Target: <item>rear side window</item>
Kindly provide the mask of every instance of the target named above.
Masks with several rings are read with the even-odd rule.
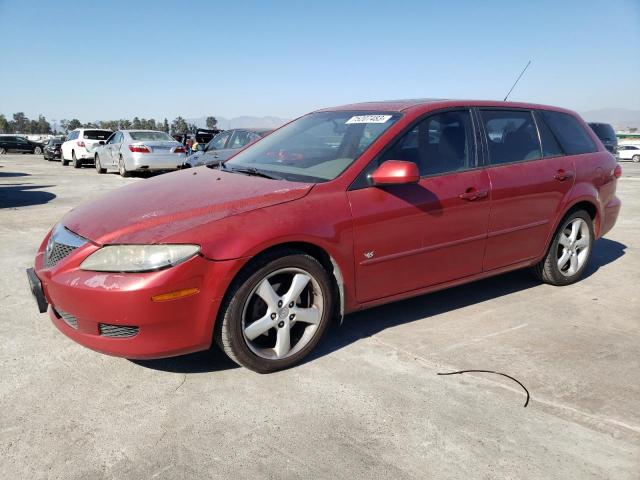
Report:
[[[441,174],[465,170],[476,167],[475,154],[474,134],[470,111],[466,110],[452,111],[432,115],[423,120],[398,140],[391,149],[385,152],[379,160],[379,164],[387,160],[401,160],[416,163],[419,169],[421,176]]]
[[[542,146],[543,156],[547,157],[560,156],[565,154],[555,136],[540,114],[536,111],[536,121]]]
[[[567,154],[572,155],[594,152],[597,151],[596,145],[586,131],[572,115],[560,112],[546,111],[541,111],[542,115],[560,143],[563,149]]]
[[[83,136],[84,139],[97,140],[105,140],[110,136],[112,132],[111,131],[101,130],[85,130]]]
[[[531,111],[491,110],[480,110],[481,116],[486,132],[490,161],[493,165],[532,160],[541,158],[541,148],[535,123]]]
[[[227,148],[234,149],[240,148],[244,146],[249,143],[250,139],[250,133],[246,131],[239,130],[234,132],[229,145]]]

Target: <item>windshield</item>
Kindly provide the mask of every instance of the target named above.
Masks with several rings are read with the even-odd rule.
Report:
[[[84,139],[97,140],[105,140],[110,136],[112,132],[107,130],[85,130],[83,136]]]
[[[253,168],[291,181],[322,182],[334,179],[353,163],[377,138],[400,118],[400,114],[396,112],[330,111],[309,114],[272,133],[259,142],[242,151],[225,163],[225,167],[234,168]]]
[[[132,131],[128,133],[134,141],[168,141],[175,142],[174,138],[164,132],[154,131]]]

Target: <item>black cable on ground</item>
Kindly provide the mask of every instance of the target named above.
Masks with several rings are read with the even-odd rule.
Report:
[[[437,375],[451,375],[467,373],[489,373],[503,376],[512,380],[519,384],[523,388],[527,395],[526,400],[524,406],[526,408],[529,402],[530,396],[529,392],[525,386],[519,381],[513,377],[503,373],[487,370],[464,370],[460,371],[441,373],[437,373]]]

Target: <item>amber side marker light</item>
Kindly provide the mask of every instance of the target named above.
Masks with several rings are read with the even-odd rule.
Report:
[[[200,293],[200,288],[186,288],[188,289],[183,289],[172,292],[151,296],[152,301],[156,302],[160,302],[173,300],[190,296]]]

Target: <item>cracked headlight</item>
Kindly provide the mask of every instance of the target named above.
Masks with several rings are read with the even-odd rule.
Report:
[[[189,245],[178,244],[174,245],[115,245],[103,247],[92,254],[83,261],[80,268],[84,270],[108,272],[140,272],[157,270],[173,266],[185,261],[197,254],[200,247],[196,245]]]

